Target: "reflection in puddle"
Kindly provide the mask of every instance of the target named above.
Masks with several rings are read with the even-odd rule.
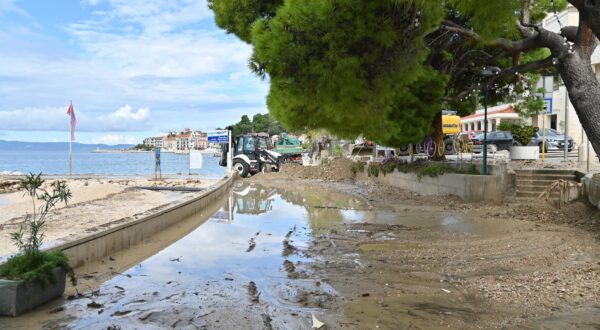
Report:
[[[338,224],[361,222],[405,224],[409,226],[446,227],[470,230],[462,219],[452,216],[441,217],[439,213],[410,211],[403,213],[373,211],[359,198],[307,186],[288,189],[242,183],[232,189],[227,201],[222,201],[208,214],[199,214],[161,233],[147,240],[143,246],[124,251],[99,262],[78,270],[81,279],[79,289],[98,288],[99,295],[71,301],[56,301],[22,317],[14,319],[0,318],[0,324],[13,328],[26,328],[38,325],[49,327],[93,328],[112,324],[127,328],[170,325],[178,327],[217,325],[222,328],[252,324],[251,328],[267,327],[267,322],[277,328],[310,328],[310,314],[320,311],[335,299],[335,291],[325,283],[309,279],[311,270],[304,265],[312,260],[301,252],[309,243],[312,236]],[[101,310],[88,307],[91,301],[101,305]],[[248,286],[251,281],[256,287],[250,297]],[[61,312],[47,313],[57,307]]]
[[[0,206],[4,206],[10,204],[10,202],[7,198],[0,196]]]

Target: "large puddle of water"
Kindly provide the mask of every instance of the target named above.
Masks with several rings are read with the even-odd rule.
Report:
[[[76,291],[70,288],[71,299],[59,299],[18,318],[0,318],[0,328],[105,328],[112,325],[124,328],[201,328],[206,327],[260,329],[271,326],[275,328],[310,328],[312,315],[324,317],[326,306],[336,299],[336,291],[323,282],[307,278],[312,270],[305,263],[312,261],[301,252],[310,243],[311,237],[334,225],[357,222],[390,223],[421,226],[470,233],[480,231],[478,227],[462,218],[433,211],[425,215],[422,210],[406,208],[403,213],[381,212],[370,209],[368,204],[358,198],[309,186],[288,189],[241,183],[229,195],[203,212],[174,226],[137,246],[76,270],[80,279]],[[86,291],[82,297],[76,293]]]

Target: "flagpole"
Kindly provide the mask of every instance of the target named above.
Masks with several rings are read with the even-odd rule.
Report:
[[[71,135],[70,140],[69,159],[69,176],[72,177],[72,152],[73,134],[73,126],[71,123],[70,127],[70,131]],[[70,102],[70,108],[72,108],[72,99]]]
[[[69,162],[69,175],[71,178],[72,174],[72,140],[70,141],[70,145]]]

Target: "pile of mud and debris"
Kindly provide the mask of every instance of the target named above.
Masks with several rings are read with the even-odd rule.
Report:
[[[316,166],[303,166],[293,163],[288,163],[284,164],[278,176],[301,179],[307,179],[312,180],[316,179],[326,181],[352,181],[356,177],[352,170],[353,162],[346,158],[334,158],[328,162],[328,163]]]

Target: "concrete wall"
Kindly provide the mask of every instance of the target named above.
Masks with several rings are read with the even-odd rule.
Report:
[[[596,207],[600,209],[600,175],[598,174],[592,175],[594,174],[589,174],[582,178],[583,186],[584,193],[590,203]]]
[[[490,175],[486,176],[480,175],[446,174],[435,177],[424,176],[420,178],[415,174],[411,173],[404,173],[395,171],[386,175],[381,174],[376,178],[368,178],[365,172],[357,176],[357,180],[373,180],[380,183],[400,188],[409,191],[426,195],[455,195],[467,202],[489,202],[499,204],[503,202],[504,193],[504,189],[501,176],[495,175]]]
[[[66,243],[49,249],[50,250],[63,250],[69,258],[71,266],[75,268],[100,258],[106,257],[117,251],[124,250],[165,229],[199,212],[228,192],[236,177],[230,177],[219,182],[216,187],[204,193],[193,199],[166,209],[157,213],[120,226],[103,231],[75,241]]]

